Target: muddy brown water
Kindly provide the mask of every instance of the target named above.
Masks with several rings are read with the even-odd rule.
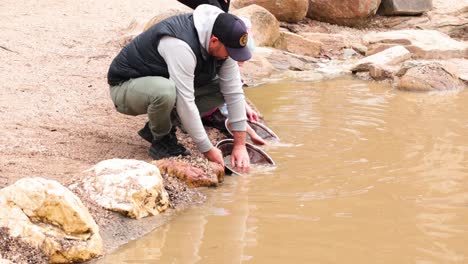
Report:
[[[370,263],[468,263],[468,92],[448,93],[413,93],[394,90],[389,85],[355,80],[348,78],[317,83],[286,82],[266,85],[246,90],[247,94],[263,113],[269,125],[283,141],[266,149],[278,165],[276,169],[258,172],[249,176],[227,177],[225,184],[215,189],[207,189],[208,203],[181,213],[170,222],[141,239],[131,242],[103,258],[99,263]]]

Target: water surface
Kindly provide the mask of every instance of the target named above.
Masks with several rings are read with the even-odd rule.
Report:
[[[282,139],[281,143],[265,148],[278,165],[277,169],[242,177],[228,177],[222,187],[206,190],[209,202],[198,208],[194,208],[180,214],[170,222],[141,239],[130,243],[102,259],[99,263],[355,263],[468,263],[468,92],[450,93],[409,93],[392,89],[389,85],[348,79],[341,79],[317,83],[284,82],[247,89],[248,96],[264,115],[267,123]]]

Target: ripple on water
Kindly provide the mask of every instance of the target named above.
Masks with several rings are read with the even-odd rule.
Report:
[[[374,188],[374,186],[369,186],[364,188],[355,190],[348,190],[330,189],[310,192],[300,193],[295,194],[300,198],[297,200],[302,201],[323,200],[328,199],[340,198],[347,197],[356,196],[368,193],[370,190]]]

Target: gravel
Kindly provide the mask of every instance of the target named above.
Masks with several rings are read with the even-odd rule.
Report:
[[[49,259],[42,251],[29,245],[18,238],[9,236],[8,229],[3,226],[0,230],[0,260],[3,256],[3,258],[11,261],[15,263],[26,263],[37,264],[48,263]]]

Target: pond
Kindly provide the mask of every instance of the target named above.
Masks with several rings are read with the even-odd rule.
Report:
[[[313,83],[299,82],[281,82],[247,89],[246,93],[264,115],[268,125],[282,140],[265,149],[277,163],[276,169],[250,175],[228,177],[220,188],[205,190],[209,200],[202,206],[185,211],[166,224],[139,240],[131,242],[103,258],[98,263],[366,263],[468,263],[468,92],[446,93],[415,93],[398,91],[386,84],[344,78],[335,80]]]

